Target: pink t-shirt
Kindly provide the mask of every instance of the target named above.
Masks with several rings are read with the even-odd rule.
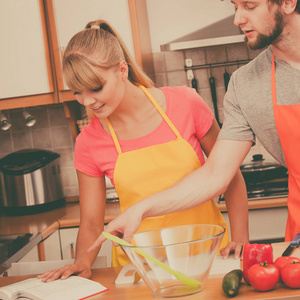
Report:
[[[165,87],[161,88],[166,97],[166,114],[184,139],[189,142],[197,154],[201,163],[204,164],[204,156],[199,141],[208,131],[212,124],[213,118],[213,113],[204,101],[194,89],[183,86],[178,87]],[[76,169],[91,176],[97,177],[106,175],[114,185],[113,177],[114,169],[118,154],[115,145],[111,136],[105,132],[100,123],[98,118],[93,118],[90,124],[84,127],[82,131],[76,139],[75,152],[75,162],[74,164]],[[139,138],[131,140],[119,140],[120,145],[122,152],[126,152],[174,140],[176,136],[167,123],[163,120],[159,126],[151,133]]]

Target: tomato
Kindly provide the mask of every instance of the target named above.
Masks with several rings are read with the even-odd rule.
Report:
[[[288,287],[293,288],[300,288],[300,263],[298,262],[293,262],[284,266],[281,271],[281,276],[282,280]]]
[[[277,268],[274,264],[269,264],[265,263],[261,263],[255,264],[251,266],[248,272],[248,276],[250,284],[256,289],[260,291],[267,291],[271,290],[275,287],[279,280],[280,276],[279,270]]]
[[[284,266],[288,264],[289,263],[296,262],[300,262],[300,259],[299,259],[295,257],[291,257],[287,256],[285,257],[279,257],[275,260],[274,264],[278,269],[280,273]]]

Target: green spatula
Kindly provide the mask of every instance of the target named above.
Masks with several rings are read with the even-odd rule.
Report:
[[[187,285],[194,287],[198,287],[198,286],[202,285],[202,283],[188,276],[187,276],[180,272],[176,271],[172,269],[168,266],[160,261],[141,250],[139,249],[134,249],[137,253],[153,262],[168,272]],[[123,246],[133,246],[133,245],[113,235],[106,232],[102,232],[103,236]]]

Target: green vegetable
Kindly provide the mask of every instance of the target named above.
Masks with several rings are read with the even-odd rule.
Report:
[[[225,275],[222,282],[222,286],[223,290],[228,297],[234,297],[238,294],[240,286],[241,281],[243,277],[243,273],[242,270],[238,269],[236,269],[231,271]]]

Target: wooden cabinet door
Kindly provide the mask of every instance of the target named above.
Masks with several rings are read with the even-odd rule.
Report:
[[[71,259],[75,257],[75,255],[76,241],[79,228],[75,228],[70,228],[60,229],[61,247],[63,259]],[[102,245],[100,250],[98,254],[98,256],[104,256],[106,259],[106,263],[107,267],[111,267],[112,255],[112,245],[111,241],[107,240],[102,244]]]
[[[1,37],[0,54],[1,58],[0,67],[0,104],[2,109],[11,107],[6,102],[13,98],[48,94],[53,92],[53,84],[52,79],[47,36],[46,31],[42,0],[1,0],[0,7],[0,25]],[[53,98],[51,97],[43,100],[39,99],[38,103],[44,104],[53,102]],[[18,106],[28,106],[28,102],[25,98],[24,105],[20,102]]]
[[[72,36],[83,29],[88,22],[98,19],[103,19],[109,22],[118,32],[124,41],[132,56],[134,57],[134,52],[133,43],[128,5],[128,0],[52,0],[53,4],[53,8],[58,46],[59,56],[59,61],[56,61],[56,69],[61,73],[61,61],[63,52]],[[64,82],[61,74],[58,74],[58,86],[60,93],[60,101],[67,101],[75,99],[73,94],[65,92],[69,90]]]

